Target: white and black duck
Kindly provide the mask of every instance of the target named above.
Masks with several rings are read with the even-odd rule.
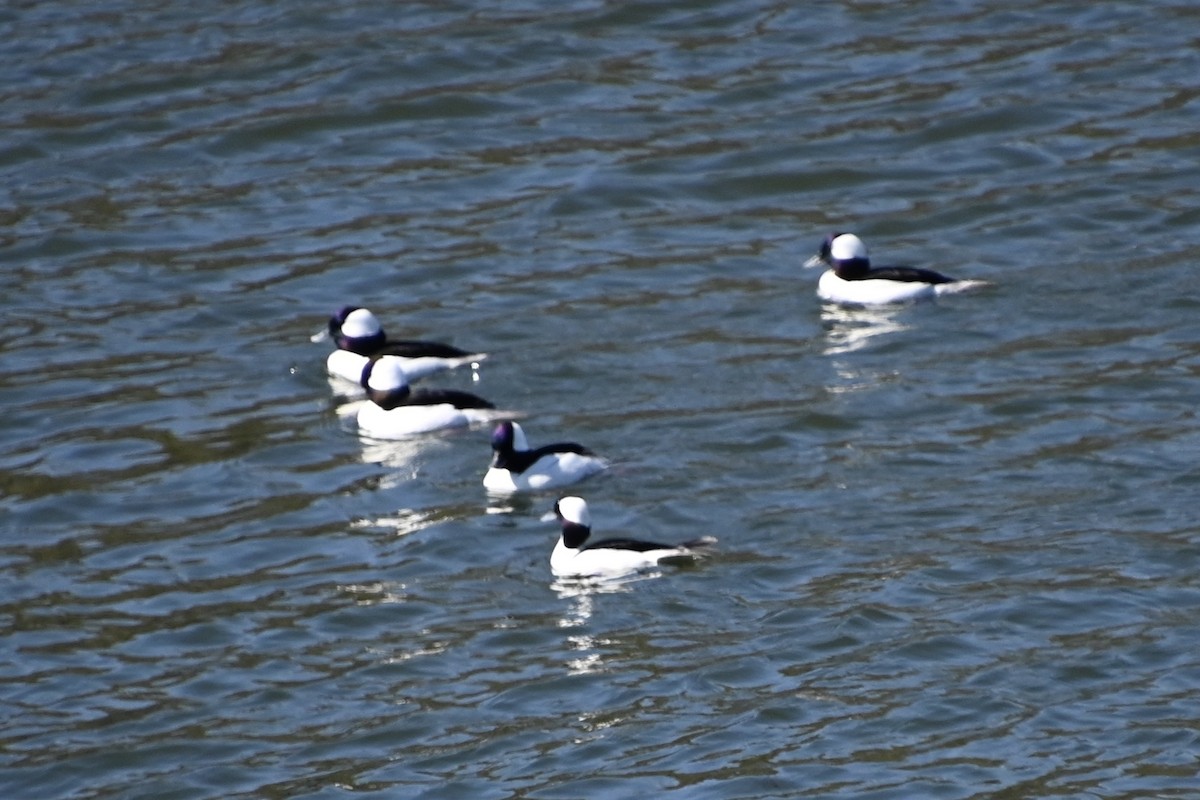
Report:
[[[379,321],[372,312],[365,308],[345,305],[329,318],[327,334],[338,346],[327,358],[327,370],[329,374],[357,384],[368,361],[383,356],[400,357],[409,381],[414,381],[436,372],[476,364],[488,356],[484,353],[472,353],[450,345],[438,342],[418,340],[392,340],[387,337]]]
[[[463,427],[479,422],[487,422],[508,414],[496,411],[493,403],[468,392],[444,389],[414,389],[410,387],[401,359],[394,356],[384,356],[367,362],[359,381],[367,394],[367,400],[362,402],[357,412],[357,422],[361,434],[378,439],[397,439],[444,429]]]
[[[908,266],[872,266],[865,245],[858,236],[848,233],[833,233],[825,238],[818,253],[805,262],[804,267],[825,266],[829,268],[819,278],[817,293],[822,300],[834,303],[863,306],[913,302],[932,299],[942,294],[955,293],[984,285],[983,281],[956,279],[933,270]]]
[[[550,564],[553,575],[560,577],[590,577],[611,578],[651,568],[663,562],[690,561],[701,555],[704,550],[716,544],[716,538],[706,536],[676,545],[670,545],[628,538],[612,538],[591,542],[591,517],[586,501],[576,496],[562,497],[555,505],[554,512],[562,527],[562,534],[551,555]]]
[[[575,442],[561,442],[530,448],[523,430],[518,423],[506,420],[498,423],[492,435],[493,460],[483,479],[484,488],[496,493],[509,493],[544,490],[573,484],[605,469],[608,463],[587,448]]]

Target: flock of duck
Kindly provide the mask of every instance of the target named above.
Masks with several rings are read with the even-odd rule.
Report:
[[[493,404],[472,393],[448,389],[412,388],[411,383],[438,372],[468,365],[476,367],[488,354],[467,351],[439,342],[388,339],[377,317],[364,307],[346,306],[330,317],[327,334],[338,346],[327,358],[327,371],[333,377],[360,387],[367,397],[357,408],[356,419],[360,434],[371,439],[401,439],[451,428],[496,422],[491,438],[492,460],[483,478],[484,488],[495,494],[547,491],[574,484],[607,469],[607,461],[576,442],[559,442],[531,448],[513,413],[497,410]],[[931,270],[904,266],[872,267],[864,243],[852,233],[833,233],[825,238],[818,253],[804,265],[827,267],[818,282],[817,295],[824,301],[853,307],[921,301],[983,285],[983,281],[959,280]],[[574,578],[614,578],[665,563],[696,559],[717,542],[710,536],[672,545],[627,538],[591,539],[591,517],[586,501],[578,496],[559,497],[552,513],[561,525],[561,534],[549,560],[554,576]]]

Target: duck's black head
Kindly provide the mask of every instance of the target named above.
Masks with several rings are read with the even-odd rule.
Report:
[[[506,453],[511,452],[514,448],[514,423],[510,421],[503,421],[498,424],[493,431],[491,437],[491,443],[492,449],[498,453]]]
[[[832,233],[823,244],[823,256],[839,277],[845,280],[861,279],[870,272],[870,262],[865,245],[854,233]]]
[[[493,450],[492,466],[501,469],[506,469],[510,466],[509,462],[514,452],[514,424],[510,421],[502,421],[494,429],[491,436],[491,446]]]
[[[834,240],[843,235],[843,232],[834,232],[825,236],[817,252],[804,263],[805,267],[827,266],[832,268],[834,260],[832,254],[833,244]]]
[[[561,522],[563,543],[568,548],[577,549],[585,543],[591,533],[590,522],[590,513],[586,503],[582,498],[571,496],[561,498],[555,503],[554,512],[557,519]]]
[[[390,410],[404,404],[411,394],[407,379],[399,365],[399,359],[392,357],[384,357],[369,360],[364,367],[359,383],[365,390],[370,400],[385,410]]]
[[[366,308],[354,306],[344,306],[331,316],[329,322],[329,332],[339,348],[361,355],[368,356],[375,355],[386,342],[386,336],[376,317]]]

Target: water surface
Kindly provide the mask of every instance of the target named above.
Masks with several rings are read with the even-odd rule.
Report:
[[[799,7],[759,2],[488,4],[293,3],[148,4],[31,3],[1,11],[0,260],[7,336],[0,348],[0,574],[3,578],[0,795],[16,798],[628,797],[651,792],[691,798],[1170,798],[1195,794],[1200,713],[1200,541],[1194,521],[1200,326],[1191,278],[1198,255],[1196,10],[1187,4],[848,2]],[[434,379],[523,412],[531,441],[580,440],[614,460],[611,472],[582,485],[599,533],[721,540],[714,559],[599,588],[552,580],[552,493],[504,502],[485,495],[486,429],[389,444],[359,440],[310,337],[341,303],[368,304],[395,336],[435,338],[492,353],[479,369]],[[822,307],[803,262],[829,230],[857,231],[878,261],[914,263],[993,284],[934,304],[870,311]]]

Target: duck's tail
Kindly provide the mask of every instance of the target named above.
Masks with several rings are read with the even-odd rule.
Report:
[[[712,549],[718,542],[717,538],[712,536],[704,536],[681,543],[681,548],[691,551],[703,551]]]
[[[935,291],[938,296],[949,294],[957,294],[981,289],[993,286],[992,282],[984,280],[978,280],[969,279],[965,280],[956,280],[948,283],[938,284],[934,287]]]

